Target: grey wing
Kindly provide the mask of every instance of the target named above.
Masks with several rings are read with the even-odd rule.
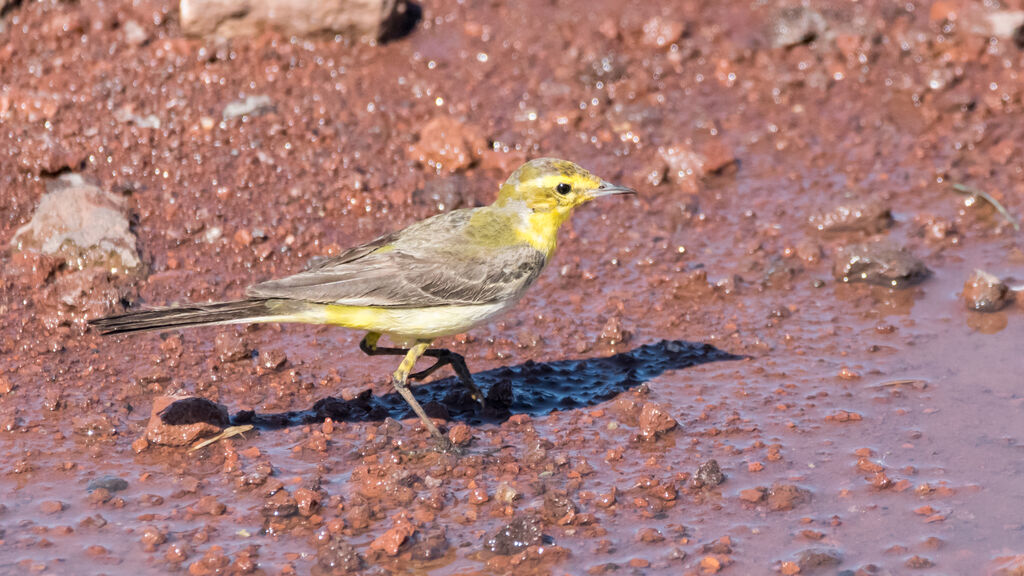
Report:
[[[320,262],[313,268],[293,276],[256,285],[247,290],[250,297],[281,298],[333,304],[403,308],[494,303],[518,297],[538,277],[546,262],[544,254],[525,243],[505,247],[480,249],[459,232],[468,219],[452,216],[440,222],[423,222],[391,237],[393,241],[375,241],[376,247],[371,250],[353,249],[363,253],[354,258],[337,257]]]
[[[372,241],[356,247],[351,248],[339,254],[332,256],[314,256],[308,262],[304,272],[309,272],[338,265],[357,260],[389,244],[393,239],[396,234],[392,233],[378,238]]]

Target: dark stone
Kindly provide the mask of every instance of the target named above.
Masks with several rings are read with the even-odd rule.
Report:
[[[829,569],[839,565],[842,560],[842,554],[837,550],[829,548],[809,548],[798,553],[796,562],[800,569],[800,574],[813,573],[816,571]]]
[[[359,572],[363,566],[363,558],[351,544],[339,537],[328,537],[318,548],[316,555],[317,564],[314,568],[314,573],[327,574],[346,574]]]
[[[691,485],[695,488],[709,489],[718,486],[724,482],[725,476],[716,460],[710,459],[699,466],[691,480]]]
[[[122,491],[128,488],[129,483],[125,480],[119,477],[111,475],[107,475],[90,481],[86,488],[89,493],[101,488],[106,490],[111,493]]]
[[[836,279],[843,282],[865,282],[870,284],[901,288],[920,282],[929,275],[930,271],[924,263],[903,248],[899,248],[883,242],[858,244],[847,246],[840,253],[834,265],[833,274]]]
[[[175,401],[159,412],[160,419],[165,424],[173,426],[181,426],[199,423],[206,423],[221,427],[226,427],[231,423],[226,407],[201,397],[188,397]]]
[[[520,552],[533,545],[541,543],[543,539],[542,530],[539,521],[533,518],[520,518],[514,520],[485,541],[485,548],[498,555],[510,555]]]

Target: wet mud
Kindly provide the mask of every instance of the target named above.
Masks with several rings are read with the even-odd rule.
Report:
[[[1016,574],[1024,570],[1024,463],[1020,345],[1024,337],[1024,248],[1015,222],[1024,214],[1024,19],[1020,2],[615,3],[611,2],[426,3],[412,32],[383,44],[332,38],[292,39],[272,33],[228,40],[185,38],[173,3],[0,2],[0,365],[0,573],[436,574]],[[565,226],[555,260],[517,308],[492,324],[440,343],[463,355],[488,398],[484,410],[443,370],[414,391],[462,453],[440,453],[387,382],[395,359],[364,357],[357,333],[331,327],[262,325],[102,338],[85,327],[86,320],[133,307],[238,298],[246,287],[443,210],[489,202],[511,169],[535,156],[563,156],[641,194],[587,205]]]

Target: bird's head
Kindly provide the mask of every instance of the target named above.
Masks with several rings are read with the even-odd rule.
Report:
[[[502,208],[512,208],[523,215],[522,223],[514,231],[518,239],[528,243],[549,257],[555,250],[558,230],[571,214],[574,208],[599,197],[620,194],[636,194],[632,189],[611,184],[569,161],[550,158],[540,158],[528,162],[515,171],[501,188],[495,206]]]
[[[618,194],[635,194],[634,190],[626,187],[614,185],[592,174],[588,171],[569,161],[551,158],[540,158],[529,161],[516,170],[501,187],[498,198],[498,205],[510,202],[522,203],[535,213],[556,213],[564,217],[568,216],[572,209],[599,197]]]

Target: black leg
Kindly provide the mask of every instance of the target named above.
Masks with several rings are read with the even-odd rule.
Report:
[[[474,381],[463,356],[445,349],[430,348],[422,351],[421,356],[436,358],[436,362],[431,366],[423,370],[414,373],[408,374],[407,379],[412,380],[422,380],[444,366],[451,365],[456,374],[465,387],[470,391],[471,398],[484,407],[484,394]],[[381,336],[375,333],[369,333],[360,341],[360,349],[366,354],[371,356],[380,355],[399,355],[404,356],[408,354],[409,349],[386,347],[379,347],[375,344]]]

